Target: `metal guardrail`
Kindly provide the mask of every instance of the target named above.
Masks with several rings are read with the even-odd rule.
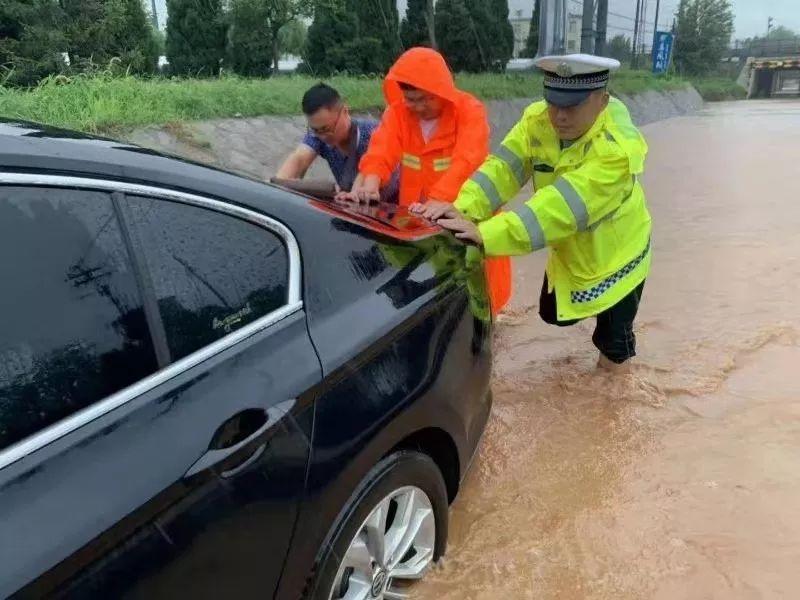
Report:
[[[738,57],[742,58],[755,57],[800,56],[800,40],[766,40],[729,48],[727,55],[729,57]]]

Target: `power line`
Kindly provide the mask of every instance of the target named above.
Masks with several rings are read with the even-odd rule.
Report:
[[[630,33],[634,33],[634,29],[628,27],[624,27],[615,25],[608,24],[606,28],[613,29],[619,31],[625,31]],[[643,29],[642,31],[646,33],[654,33],[654,29]]]

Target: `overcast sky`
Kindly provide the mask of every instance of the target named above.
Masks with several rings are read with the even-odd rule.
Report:
[[[773,16],[775,25],[783,25],[800,33],[800,0],[732,0],[735,17],[735,38],[742,39],[759,35],[766,33],[767,16]],[[614,14],[609,14],[609,37],[620,33],[632,36],[636,0],[609,0],[609,11]],[[662,29],[667,28],[670,24],[679,0],[661,0],[659,15],[659,24]],[[509,0],[510,14],[515,17],[522,10],[522,16],[529,18],[532,10],[533,0]],[[650,24],[647,28],[651,33],[655,14],[656,0],[644,0],[647,6],[646,17]],[[166,0],[156,0],[160,26],[164,27],[166,19]],[[568,0],[570,9],[576,12],[580,12],[583,0]],[[405,10],[406,0],[398,0],[398,5],[401,11]],[[152,0],[144,0],[147,5]]]

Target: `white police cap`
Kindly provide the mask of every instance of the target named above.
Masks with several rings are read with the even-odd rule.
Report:
[[[544,71],[544,92],[545,98],[549,103],[564,107],[574,106],[583,102],[595,89],[602,89],[607,86],[610,72],[620,67],[620,62],[614,59],[585,54],[559,55],[541,57],[535,60],[534,64]]]

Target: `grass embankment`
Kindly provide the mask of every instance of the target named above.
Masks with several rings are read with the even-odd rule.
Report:
[[[694,78],[690,80],[692,84],[706,101],[715,101],[744,99],[747,95],[747,91],[730,78],[714,77],[708,78]]]
[[[292,115],[299,113],[299,101],[304,91],[317,80],[300,76],[279,77],[272,79],[244,79],[229,77],[214,80],[178,79],[141,79],[133,77],[78,76],[71,78],[52,78],[30,90],[0,88],[0,117],[30,120],[95,133],[119,132],[139,126],[238,116],[247,117],[266,115]],[[527,97],[535,97],[541,93],[541,76],[533,73],[495,74],[458,75],[458,86],[485,100]],[[326,80],[341,91],[354,111],[376,108],[383,104],[380,80],[375,78],[338,76]],[[611,92],[629,94],[650,90],[666,90],[686,86],[685,80],[674,78],[657,78],[646,72],[623,71],[613,76]]]

